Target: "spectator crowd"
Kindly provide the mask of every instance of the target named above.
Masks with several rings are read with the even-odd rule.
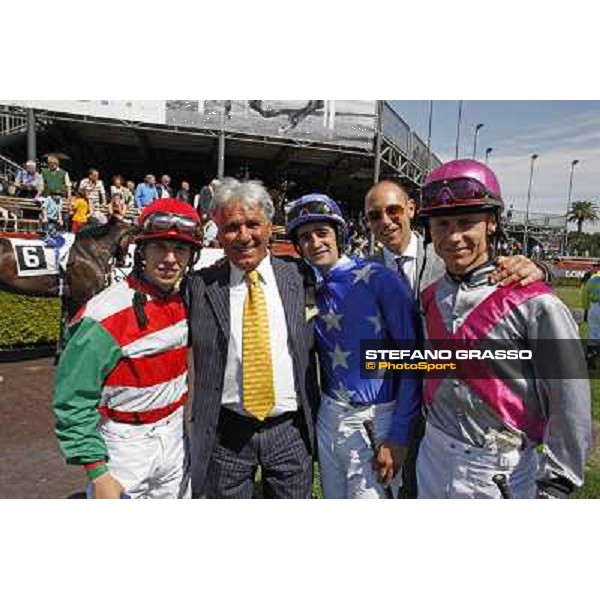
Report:
[[[4,182],[0,195],[39,201],[41,228],[46,237],[51,237],[62,231],[78,232],[87,225],[103,225],[112,212],[117,209],[124,214],[136,219],[143,210],[157,199],[176,198],[194,207],[203,219],[204,246],[218,247],[216,226],[210,215],[213,194],[219,183],[219,179],[213,179],[193,192],[189,180],[181,180],[177,190],[173,185],[171,178],[168,174],[161,175],[159,179],[153,174],[148,174],[138,183],[119,174],[112,176],[110,186],[105,185],[98,168],[88,168],[87,176],[78,181],[73,181],[68,171],[61,167],[59,156],[48,154],[46,166],[39,169],[36,160],[28,160],[12,181]]]
[[[220,247],[217,238],[218,228],[211,215],[214,194],[221,181],[216,178],[194,189],[190,181],[183,178],[176,187],[168,174],[162,174],[158,180],[155,174],[149,173],[138,183],[119,174],[112,176],[110,186],[106,185],[98,168],[89,168],[85,177],[78,181],[73,181],[68,171],[60,166],[60,157],[48,154],[46,167],[39,169],[36,161],[29,159],[13,180],[5,184],[1,194],[18,198],[36,200],[40,202],[41,229],[46,237],[51,237],[62,231],[78,232],[87,225],[94,226],[104,224],[115,208],[132,218],[136,219],[146,207],[158,199],[175,198],[188,204],[197,210],[202,220],[203,230],[203,244],[207,247]],[[368,253],[368,226],[361,214],[351,215],[348,224],[348,255],[357,258],[365,258]],[[275,211],[274,225],[285,226],[292,199],[287,196],[287,186],[268,189]]]

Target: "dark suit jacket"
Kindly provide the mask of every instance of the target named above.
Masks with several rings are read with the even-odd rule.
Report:
[[[220,410],[230,331],[230,313],[229,290],[230,268],[228,260],[223,260],[207,268],[196,272],[189,278],[184,296],[189,307],[190,331],[194,363],[194,376],[191,438],[192,488],[194,497],[203,496],[208,465],[216,439],[216,431]],[[286,316],[289,350],[293,360],[294,377],[299,409],[303,413],[306,426],[306,436],[311,452],[315,451],[315,435],[314,426],[319,396],[313,326],[312,320],[307,323],[305,311],[306,299],[304,278],[297,263],[271,257],[272,266]]]

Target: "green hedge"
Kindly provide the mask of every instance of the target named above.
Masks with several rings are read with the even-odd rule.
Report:
[[[60,301],[56,298],[33,298],[0,291],[0,348],[13,348],[26,347],[31,345],[55,342],[58,338],[60,315]]]

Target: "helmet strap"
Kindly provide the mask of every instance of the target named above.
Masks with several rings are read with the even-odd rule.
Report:
[[[146,295],[138,290],[136,290],[134,294],[132,303],[135,316],[140,329],[146,329],[149,321],[147,316],[145,312]]]
[[[144,269],[145,260],[143,254],[144,241],[139,241],[136,245],[134,256],[132,272],[138,279],[142,277]]]
[[[335,225],[336,241],[338,253],[339,257],[340,257],[345,253],[347,245],[342,238],[343,235],[341,226]]]

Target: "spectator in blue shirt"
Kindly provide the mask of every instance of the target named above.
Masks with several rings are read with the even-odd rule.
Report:
[[[157,188],[155,182],[155,176],[151,174],[147,174],[144,181],[138,185],[135,192],[135,205],[137,209],[142,209],[150,204],[159,197]]]
[[[31,199],[38,198],[42,193],[44,186],[42,175],[37,170],[36,160],[28,160],[25,164],[25,170],[19,171],[15,179],[14,184],[17,189],[17,195],[21,198],[27,198]]]

